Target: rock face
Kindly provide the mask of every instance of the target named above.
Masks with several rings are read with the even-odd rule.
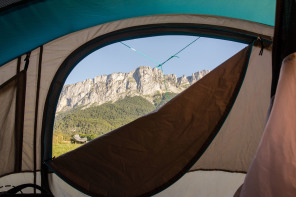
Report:
[[[86,108],[92,105],[100,105],[107,102],[114,102],[127,96],[142,96],[152,102],[153,95],[160,94],[166,92],[166,87],[168,92],[179,93],[211,71],[205,70],[197,72],[189,76],[183,76],[178,78],[173,74],[163,76],[162,71],[158,69],[145,66],[142,66],[128,73],[114,73],[107,75],[98,76],[92,79],[87,79],[84,81],[69,85],[65,85],[62,90],[57,107],[57,112],[69,110],[77,106],[82,106]]]

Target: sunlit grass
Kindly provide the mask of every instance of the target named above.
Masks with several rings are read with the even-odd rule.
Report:
[[[53,146],[52,151],[52,155],[53,157],[57,157],[63,154],[73,150],[81,146],[83,144],[66,144],[58,143],[54,143]]]

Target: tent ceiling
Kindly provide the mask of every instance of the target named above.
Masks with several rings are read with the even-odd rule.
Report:
[[[274,26],[275,10],[275,0],[243,0],[239,1],[235,0],[186,0],[188,1],[178,0],[167,1],[161,0],[140,1],[132,0],[86,0],[82,1],[62,0],[42,0],[38,1],[28,1],[20,6],[9,8],[0,12],[0,44],[0,65],[1,65],[26,52],[59,37],[85,28],[113,21],[134,17],[162,14],[179,14],[183,13],[190,14],[201,14],[222,16],[247,20]]]

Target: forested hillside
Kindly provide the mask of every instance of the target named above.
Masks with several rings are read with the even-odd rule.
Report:
[[[126,97],[113,103],[109,102],[99,106],[95,106],[84,109],[80,108],[76,108],[72,110],[62,113],[60,113],[56,116],[54,128],[54,132],[62,134],[65,136],[71,136],[75,134],[79,134],[83,137],[88,137],[88,141],[89,140],[102,135],[110,131],[128,123],[136,119],[153,111],[162,105],[167,101],[167,97],[172,98],[177,94],[173,93],[154,95],[153,99],[153,104],[144,98],[140,96]]]

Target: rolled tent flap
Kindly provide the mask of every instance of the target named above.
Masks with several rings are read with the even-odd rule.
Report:
[[[92,141],[77,149],[48,162],[47,165],[62,178],[73,186],[88,194],[96,196],[132,196],[151,195],[165,188],[174,182],[190,169],[190,168],[202,154],[219,130],[230,110],[235,100],[243,80],[248,62],[251,46],[249,46],[241,51],[218,67],[196,83],[170,101],[159,110],[138,119],[122,127]]]

